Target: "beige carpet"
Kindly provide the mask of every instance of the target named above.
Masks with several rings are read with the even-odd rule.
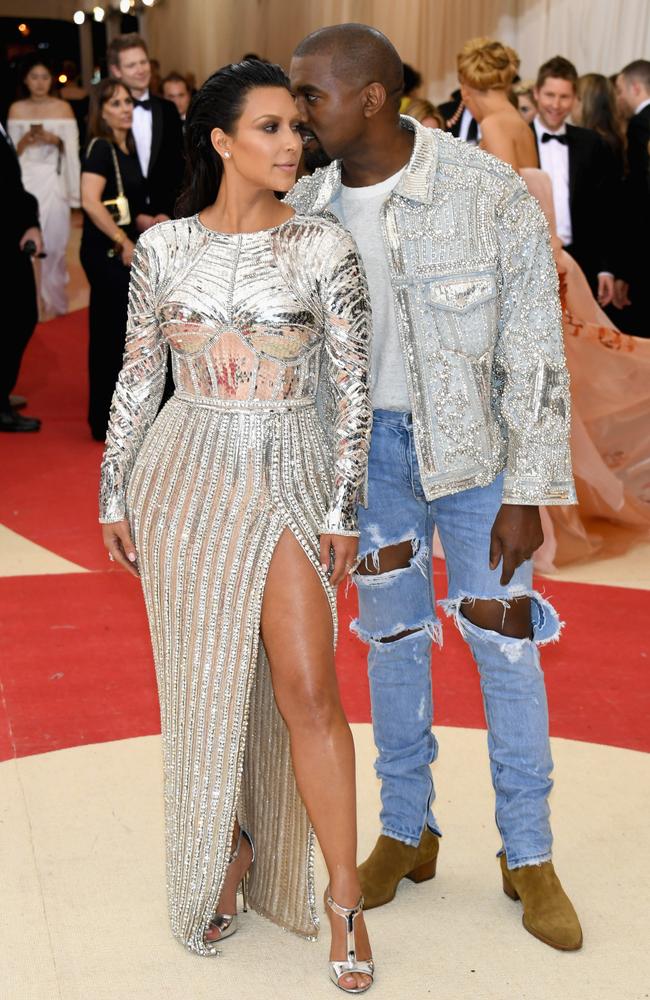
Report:
[[[0,932],[3,958],[0,973],[0,997],[6,1000],[275,1000],[334,997],[334,986],[326,979],[327,933],[315,944],[302,942],[253,914],[244,915],[241,931],[224,945],[222,957],[203,960],[184,951],[169,935],[165,912],[159,740],[158,736],[67,750],[0,764]],[[444,829],[438,877],[421,887],[405,882],[393,904],[368,914],[378,971],[373,996],[392,1000],[404,997],[463,1000],[642,1000],[650,995],[650,964],[647,943],[650,853],[646,822],[650,811],[650,756],[624,750],[555,739],[557,784],[552,796],[557,867],[582,917],[586,944],[579,954],[561,954],[532,939],[521,927],[521,910],[501,893],[495,852],[498,847],[483,731],[440,729],[441,758],[435,769],[438,787],[437,813]],[[361,855],[373,844],[377,831],[377,787],[370,764],[374,755],[369,725],[354,726],[358,752]],[[319,865],[319,886],[324,887],[323,865]]]

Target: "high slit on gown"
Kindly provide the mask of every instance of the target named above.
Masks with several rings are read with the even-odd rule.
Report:
[[[148,231],[138,244],[132,268],[125,359],[113,400],[101,477],[100,520],[130,519],[149,620],[159,693],[164,764],[167,888],[172,931],[189,949],[204,955],[215,949],[203,940],[223,885],[235,818],[252,834],[256,852],[249,893],[251,908],[306,938],[317,934],[313,876],[313,835],[293,775],[287,730],[274,701],[268,664],[260,638],[261,603],[271,556],[284,529],[292,532],[320,576],[336,627],[336,598],[320,565],[319,533],[356,534],[355,506],[364,483],[371,416],[367,390],[369,307],[365,281],[352,239],[333,219],[296,217],[273,229],[254,234],[219,234],[205,228],[196,217],[164,223]],[[176,392],[154,421],[164,386],[167,350],[171,348]]]

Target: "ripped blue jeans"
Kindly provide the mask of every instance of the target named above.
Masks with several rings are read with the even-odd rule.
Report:
[[[458,627],[478,666],[488,732],[488,749],[496,803],[496,820],[510,869],[550,859],[552,842],[548,803],[553,765],[549,746],[547,702],[538,646],[558,638],[561,624],[551,604],[532,589],[532,563],[520,565],[507,587],[500,584],[501,567],[489,570],[490,531],[502,500],[502,475],[487,487],[474,488],[432,501],[425,499],[420,479],[410,414],[375,410],[369,461],[369,507],[359,509],[360,561],[367,560],[369,568],[382,548],[410,540],[413,554],[408,566],[382,574],[355,576],[359,599],[359,617],[351,627],[369,646],[368,663],[374,736],[378,752],[376,770],[381,782],[383,834],[416,846],[426,825],[441,834],[432,810],[434,791],[430,765],[437,758],[437,742],[432,730],[431,642],[442,644],[442,627],[436,613],[431,554],[432,537],[436,525],[445,553],[449,587],[447,600],[439,602]],[[464,617],[460,604],[468,599],[497,599],[504,604],[520,595],[531,597],[532,639],[513,638],[479,628]],[[384,640],[411,630],[410,634],[391,642]]]

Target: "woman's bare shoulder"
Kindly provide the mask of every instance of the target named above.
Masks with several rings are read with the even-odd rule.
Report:
[[[57,97],[53,97],[49,103],[44,108],[44,118],[59,119],[70,119],[74,118],[74,113],[70,104],[66,101]]]
[[[501,109],[491,112],[483,118],[480,124],[482,134],[493,132],[497,130],[515,135],[518,131],[520,120],[518,113],[512,114],[507,106],[505,109]]]
[[[8,119],[19,120],[28,120],[34,118],[34,114],[31,108],[31,103],[26,99],[22,99],[16,101],[11,104],[8,113]]]

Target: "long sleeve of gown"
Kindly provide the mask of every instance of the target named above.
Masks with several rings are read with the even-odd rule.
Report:
[[[126,493],[131,472],[140,447],[157,414],[165,385],[167,350],[167,344],[160,330],[154,309],[155,258],[151,258],[141,239],[136,247],[131,268],[127,328],[123,366],[118,378],[112,402],[100,480],[99,519],[103,524],[118,521],[126,517]]]
[[[354,240],[337,225],[334,229],[335,239],[327,250],[323,249],[323,273],[320,290],[326,328],[325,342],[327,394],[332,404],[329,411],[334,427],[334,471],[331,501],[323,529],[324,533],[357,535],[356,505],[364,494],[372,418],[368,384],[371,320],[370,303],[366,279]]]

